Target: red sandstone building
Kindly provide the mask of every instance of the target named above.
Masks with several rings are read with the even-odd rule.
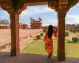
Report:
[[[76,30],[79,30],[79,26],[74,24],[66,24],[65,27],[66,30],[74,30],[72,29]]]
[[[32,30],[33,29],[41,29],[42,27],[42,19],[40,18],[37,19],[39,20],[35,20],[31,18],[30,20],[31,22],[31,26],[30,24]]]
[[[70,30],[74,29],[75,25],[76,24],[66,24],[65,27],[66,30]]]
[[[9,29],[9,27],[10,29],[9,24],[0,24],[0,29]]]
[[[22,29],[28,29],[28,25],[26,24],[18,24],[20,25],[19,28]]]
[[[10,29],[10,27],[11,29],[10,24],[0,24],[0,29]],[[26,24],[19,24],[19,29],[28,29],[28,25]]]
[[[44,26],[43,29],[47,28],[46,29],[49,27],[48,26]]]

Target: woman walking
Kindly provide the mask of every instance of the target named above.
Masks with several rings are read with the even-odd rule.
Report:
[[[48,26],[48,31],[47,29],[46,34],[44,38],[45,44],[45,48],[48,53],[48,58],[52,58],[51,57],[53,53],[53,41],[52,37],[53,33],[54,35],[57,39],[57,28],[56,28],[51,25]]]

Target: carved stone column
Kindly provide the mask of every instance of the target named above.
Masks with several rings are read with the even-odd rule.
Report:
[[[58,12],[58,61],[65,61],[65,21],[66,11],[62,10],[58,10],[57,14]]]
[[[15,56],[19,54],[20,53],[19,42],[19,14],[18,13],[13,11],[13,12],[10,13],[11,25],[11,56]]]

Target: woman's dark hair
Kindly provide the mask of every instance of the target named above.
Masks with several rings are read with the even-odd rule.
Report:
[[[47,32],[48,38],[51,38],[53,34],[53,27],[54,26],[50,25],[48,27],[48,34]]]

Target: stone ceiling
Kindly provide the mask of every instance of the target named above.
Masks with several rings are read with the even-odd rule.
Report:
[[[79,0],[4,0],[0,0],[0,4],[3,9],[9,11],[13,10],[17,11],[15,10],[20,10],[20,11],[24,9],[25,9],[26,6],[38,5],[49,4],[47,5],[53,9],[58,10],[60,7],[61,6],[61,8],[65,7],[69,9],[75,5],[79,2]],[[62,4],[60,5],[59,1],[62,2],[64,3],[60,3]],[[67,3],[67,1],[68,1],[68,2]]]

